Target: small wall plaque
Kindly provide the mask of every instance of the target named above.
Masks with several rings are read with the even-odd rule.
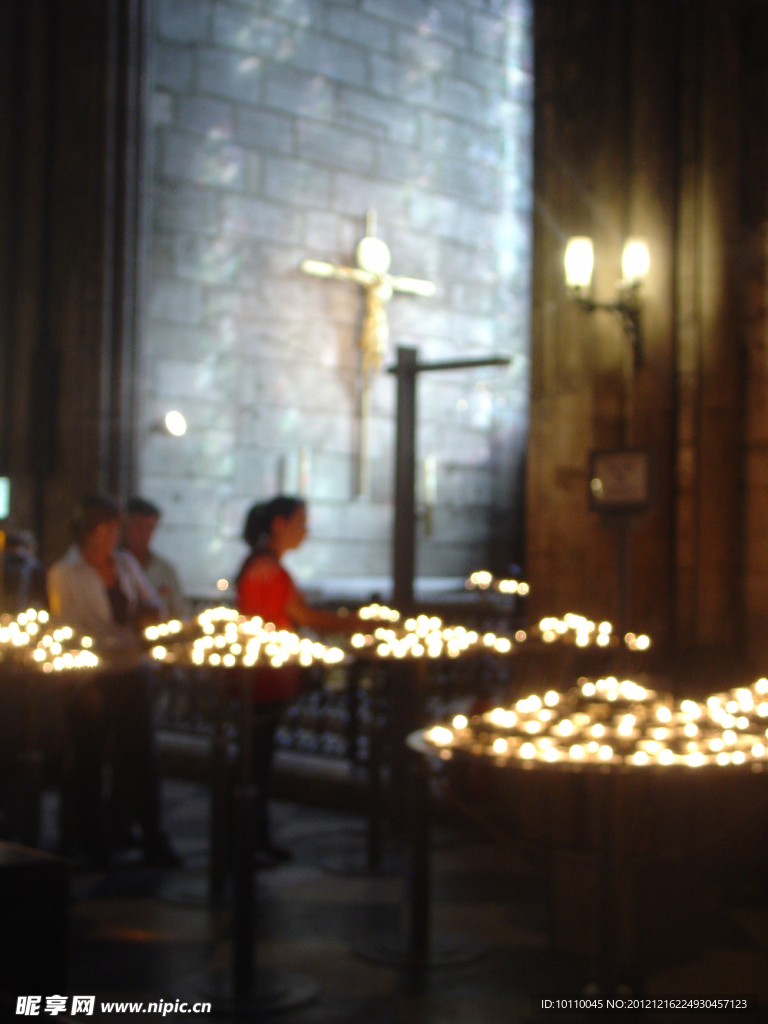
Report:
[[[650,453],[642,449],[595,450],[590,454],[589,467],[589,501],[591,510],[603,513],[637,514],[648,510],[651,497],[651,476]]]

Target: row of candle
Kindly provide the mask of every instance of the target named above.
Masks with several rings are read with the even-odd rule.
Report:
[[[156,661],[167,663],[186,663],[224,668],[265,666],[276,668],[295,664],[308,667],[316,663],[333,665],[343,661],[345,654],[339,647],[329,647],[285,630],[279,630],[259,617],[246,617],[229,608],[215,608],[203,612],[185,626],[176,621],[164,625],[147,627],[145,637],[154,644],[150,652]]]
[[[90,669],[98,666],[99,659],[92,649],[94,640],[87,636],[78,636],[70,626],[50,627],[48,612],[31,608],[12,619],[8,616],[0,617],[0,661],[16,665],[33,665],[47,674],[75,669]]]
[[[350,643],[353,653],[364,653],[380,659],[438,658],[443,657],[455,658],[480,651],[508,654],[529,638],[526,630],[517,630],[512,638],[489,631],[478,632],[461,626],[447,627],[438,616],[421,615],[403,620],[399,612],[384,605],[373,604],[358,610],[358,619],[371,623],[370,632],[358,631],[351,636]],[[604,647],[611,643],[613,627],[609,622],[594,623],[582,616],[569,613],[562,619],[552,617],[543,619],[531,633],[547,644],[560,640],[571,641],[583,647],[594,643]],[[248,620],[230,608],[217,608],[201,613],[197,621],[197,630],[212,635],[222,623],[231,630],[265,632],[273,628],[259,619]],[[149,640],[165,642],[167,638],[183,633],[188,639],[191,631],[176,620],[166,624],[149,627],[145,634]],[[627,634],[624,639],[629,649],[643,651],[650,647],[650,639],[644,635]],[[282,631],[273,631],[273,637],[279,632],[281,639],[269,641],[283,649],[290,634]],[[297,651],[286,650],[276,657],[283,662],[297,655]],[[198,644],[198,654],[190,660],[202,665],[208,660],[199,653],[202,649]],[[234,656],[236,664],[243,650],[226,652]],[[252,661],[256,646],[251,644],[248,664]],[[213,650],[214,664],[218,664],[219,653]],[[337,652],[330,657],[340,660]]]
[[[587,647],[594,644],[600,647],[607,647],[619,639],[614,640],[613,625],[607,621],[596,623],[583,616],[568,612],[562,619],[553,616],[542,618],[533,631],[534,636],[538,635],[544,643],[549,644],[562,640],[575,643],[579,647]],[[647,635],[629,632],[624,635],[623,642],[629,650],[642,652],[650,649],[651,641]]]
[[[501,654],[510,654],[514,645],[513,639],[487,631],[480,633],[461,626],[447,627],[439,617],[422,615],[406,619],[397,629],[379,626],[369,633],[358,632],[352,635],[350,642],[356,652],[368,651],[376,657],[386,659],[457,657],[481,651],[491,651]],[[526,639],[527,633],[518,630],[514,638],[519,644]]]
[[[650,766],[686,765],[690,767],[739,765],[751,762],[757,765],[768,760],[768,679],[759,679],[753,686],[711,696],[701,703],[688,699],[677,702],[633,682],[609,677],[597,680],[581,679],[578,686],[563,694],[553,691],[519,700],[510,708],[499,707],[471,719],[457,714],[450,726],[438,725],[425,732],[426,741],[448,759],[457,749],[490,756],[502,763],[515,759],[525,762]]]
[[[531,589],[527,582],[514,579],[497,579],[491,572],[480,570],[472,573],[465,582],[465,588],[469,590],[477,589],[482,590],[494,589],[503,594],[517,594],[521,596],[527,596]]]
[[[620,642],[620,638],[614,636],[613,625],[607,621],[596,623],[579,614],[567,613],[562,619],[554,616],[543,618],[531,632],[531,636],[540,639],[547,645],[560,641],[571,642],[580,647],[596,646],[603,647]],[[405,657],[413,653],[413,647],[417,657],[431,652],[418,650],[418,646],[408,635],[415,632],[426,637],[424,622],[428,620],[432,632],[443,629],[443,623],[436,617],[420,616],[418,620],[406,619],[397,637],[399,642],[386,645],[379,653],[383,656]],[[386,606],[374,604],[358,610],[359,619],[395,623],[401,620],[400,613]],[[473,574],[466,583],[484,589],[493,586],[503,590],[502,585],[508,583],[525,595],[529,585],[515,581],[495,580],[490,573],[480,571]],[[623,642],[629,650],[641,652],[649,650],[651,643],[650,636],[628,632],[623,636]],[[374,641],[382,638],[376,635],[354,634],[352,641],[354,648],[372,647]],[[512,648],[512,642],[502,638],[500,646],[494,648],[500,653],[508,653]],[[528,633],[524,630],[517,630],[514,639],[518,644],[528,639]],[[454,643],[451,650],[446,650],[450,657],[463,652]],[[434,656],[444,653],[433,644]],[[493,646],[493,640],[485,640],[485,646]]]
[[[318,661],[334,665],[345,658],[342,650],[298,638],[294,633],[278,630],[258,617],[250,619],[225,606],[206,610],[189,623],[173,620],[148,627],[144,635],[153,645],[153,656],[160,661],[176,660],[230,667],[240,663],[250,666],[261,663],[279,666],[293,661],[308,665]],[[369,651],[374,656],[381,659],[458,657],[481,650],[506,655],[529,638],[525,630],[517,630],[513,638],[487,631],[480,633],[461,626],[446,627],[439,617],[422,615],[401,622],[400,612],[385,605],[375,603],[359,609],[357,618],[379,624],[369,633],[357,632],[350,638],[353,652]],[[69,626],[42,635],[41,628],[48,620],[47,612],[30,609],[13,620],[0,621],[0,658],[15,649],[35,650],[30,658],[46,671],[75,667],[96,667],[99,658],[90,650],[93,642],[86,636],[79,641]],[[594,643],[604,647],[611,641],[612,625],[605,621],[598,625],[582,616],[567,614],[562,620],[554,617],[542,619],[537,632],[545,643],[572,639],[579,647]],[[645,650],[651,644],[648,636],[627,634],[625,641],[632,650]],[[203,641],[204,636],[213,638],[213,646]],[[62,640],[68,640],[66,651],[62,646]]]

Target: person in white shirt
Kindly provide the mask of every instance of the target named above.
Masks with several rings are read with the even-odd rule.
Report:
[[[107,669],[82,688],[72,706],[69,716],[73,742],[72,787],[74,794],[74,812],[88,857],[106,862],[109,852],[101,798],[103,769],[107,747],[112,749],[112,787],[110,810],[121,809],[140,823],[146,861],[166,866],[177,866],[180,862],[160,828],[159,779],[153,741],[147,673],[142,664],[141,626],[160,617],[164,610],[162,602],[131,553],[117,550],[120,527],[120,509],[110,498],[96,495],[85,498],[77,509],[72,525],[75,542],[63,558],[49,569],[48,580],[50,611],[56,620],[94,638],[99,655],[106,661]]]
[[[152,538],[161,516],[160,509],[151,502],[139,497],[129,499],[123,531],[123,547],[132,554],[141,567],[165,605],[167,616],[174,619],[184,620],[190,616],[190,605],[182,589],[176,569],[170,561],[155,553],[150,547]]]

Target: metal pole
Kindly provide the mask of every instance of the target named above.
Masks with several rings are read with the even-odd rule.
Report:
[[[415,460],[417,349],[398,345],[395,371],[397,380],[395,484],[395,510],[393,556],[394,604],[399,610],[406,611],[412,607],[414,594],[415,544]]]
[[[356,659],[347,672],[347,708],[346,755],[354,769],[360,762],[359,750],[360,720],[360,678],[362,670],[362,665],[359,659]]]
[[[409,912],[409,951],[414,965],[426,964],[430,945],[430,890],[431,884],[429,846],[429,770],[426,758],[408,749],[408,757],[411,764],[411,849],[410,872],[408,882]]]
[[[628,561],[628,520],[625,516],[621,516],[616,524],[617,538],[617,621],[619,637],[623,638],[628,628],[628,608],[629,586],[628,574],[629,570]]]
[[[597,778],[599,826],[598,872],[599,911],[598,926],[598,957],[597,972],[601,995],[615,994],[617,985],[618,942],[617,921],[622,912],[618,904],[621,897],[618,888],[618,860],[617,847],[619,828],[617,820],[619,779],[616,773],[611,771]]]
[[[372,692],[371,701],[371,717],[368,752],[367,779],[367,818],[366,841],[366,866],[370,872],[378,872],[382,865],[382,825],[383,807],[381,787],[382,749],[383,740],[381,718],[381,708],[382,698],[377,679],[377,685]]]
[[[224,728],[224,708],[226,697],[227,676],[214,677],[216,696],[216,705],[214,735],[211,753],[211,813],[209,833],[209,856],[208,875],[209,897],[213,900],[220,898],[224,892],[227,868],[228,802],[228,743]]]
[[[388,371],[397,377],[395,488],[395,515],[393,553],[394,605],[402,611],[409,611],[413,605],[415,564],[415,466],[416,428],[416,382],[418,373],[425,372],[478,368],[510,365],[511,359],[507,357],[489,357],[478,359],[461,359],[418,364],[417,350],[407,346],[397,346],[397,364]]]
[[[253,694],[251,673],[242,670],[240,679],[241,709],[240,747],[240,783],[234,791],[237,827],[237,855],[233,915],[233,992],[236,1000],[245,1001],[253,990],[255,977],[254,957],[255,939],[254,864],[256,790],[253,779]]]

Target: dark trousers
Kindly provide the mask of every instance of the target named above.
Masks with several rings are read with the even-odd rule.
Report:
[[[160,835],[159,775],[153,740],[149,674],[141,668],[127,672],[105,675],[83,685],[71,703],[68,712],[70,751],[67,791],[68,812],[65,827],[67,845],[81,845],[90,856],[103,856],[109,848],[112,838],[128,831],[134,822],[140,825],[145,849],[156,843]],[[110,779],[105,778],[105,767],[111,768]]]

